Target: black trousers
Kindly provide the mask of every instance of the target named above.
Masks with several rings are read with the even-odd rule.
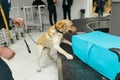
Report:
[[[54,24],[56,24],[57,20],[57,16],[56,7],[53,5],[49,6],[51,8],[47,9],[49,10],[49,19],[51,26]]]
[[[63,5],[63,15],[64,19],[67,19],[67,15],[69,20],[71,20],[71,6],[65,5]]]
[[[15,80],[13,78],[12,73],[8,65],[0,58],[0,80]]]
[[[104,6],[98,6],[98,16],[103,16],[104,8]]]

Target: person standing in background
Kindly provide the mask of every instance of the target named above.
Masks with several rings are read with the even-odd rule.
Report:
[[[104,8],[105,4],[105,0],[97,0],[97,5],[95,13],[96,12],[97,12],[99,17],[102,16],[103,16]]]
[[[2,58],[9,60],[13,58],[15,56],[15,52],[11,49],[6,47],[0,46],[0,80],[14,80],[13,75],[12,77],[12,73],[9,67]],[[4,13],[6,20],[7,23],[10,30],[13,26],[16,27],[20,27],[24,26],[24,23],[22,18],[18,18],[12,19],[9,18],[9,13],[11,5],[11,1],[9,0],[0,0],[0,5],[1,5],[0,9],[2,9],[0,11],[3,10],[4,12]],[[0,29],[5,28],[5,26],[2,13],[0,12]]]
[[[67,15],[68,15],[68,19],[71,20],[71,7],[73,3],[73,0],[63,0],[63,5],[62,3],[63,11],[63,15],[64,19],[67,19]]]
[[[55,0],[47,0],[48,7],[49,13],[49,19],[51,26],[57,22],[57,13],[55,4],[59,1]],[[52,20],[52,18],[53,18],[53,19]]]

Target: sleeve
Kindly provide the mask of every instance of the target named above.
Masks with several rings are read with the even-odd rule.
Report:
[[[10,24],[13,24],[9,22],[12,22],[10,18],[9,19],[9,14],[11,3],[8,3],[8,0],[2,0],[2,1],[1,5],[4,11],[5,16],[10,30],[10,28],[12,25]],[[4,28],[5,26],[2,15],[0,15],[1,20],[0,21],[1,21],[0,24],[1,22],[0,27],[2,25]],[[0,12],[0,14],[1,14],[1,13]]]
[[[13,26],[11,17],[9,20],[9,24],[8,25],[12,27]]]

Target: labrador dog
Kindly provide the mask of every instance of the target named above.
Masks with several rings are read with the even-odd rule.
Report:
[[[61,20],[59,21],[54,25],[49,28],[47,32],[46,32],[38,39],[37,43],[37,47],[39,51],[38,55],[38,59],[37,70],[39,73],[41,71],[40,64],[40,60],[42,53],[43,49],[46,48],[48,49],[48,55],[52,60],[52,56],[50,54],[51,47],[52,47],[58,51],[58,52],[62,54],[68,59],[73,59],[73,56],[68,53],[60,47],[60,43],[63,42],[71,46],[72,45],[71,42],[70,42],[67,40],[63,38],[63,36],[65,33],[69,33],[74,32],[76,31],[76,27],[74,26],[73,25],[72,21],[65,19],[66,20]]]

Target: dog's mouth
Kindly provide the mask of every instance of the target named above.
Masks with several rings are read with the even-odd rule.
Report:
[[[72,27],[69,31],[68,29],[68,33],[70,33],[71,34],[76,32],[77,31],[76,27]]]

